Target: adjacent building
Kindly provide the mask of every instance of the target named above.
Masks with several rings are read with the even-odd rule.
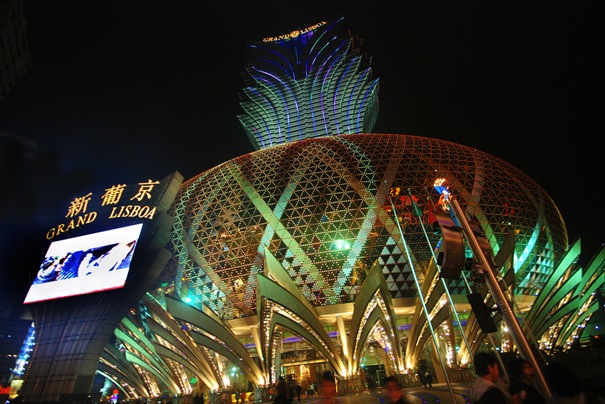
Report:
[[[0,0],[0,102],[6,96],[31,67],[31,61],[27,36],[27,23],[24,12],[24,4],[23,0]]]

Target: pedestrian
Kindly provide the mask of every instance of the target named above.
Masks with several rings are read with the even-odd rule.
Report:
[[[535,387],[535,370],[533,366],[523,358],[517,357],[510,362],[508,366],[510,380],[509,383],[509,393],[512,395],[516,395],[515,399],[526,404],[545,404],[545,400],[540,393]]]
[[[508,404],[509,400],[505,392],[498,387],[496,383],[500,377],[500,369],[498,361],[495,355],[490,352],[478,352],[474,358],[474,366],[477,377],[470,390],[471,398],[471,402],[474,404]]]
[[[277,383],[275,388],[276,394],[273,403],[276,404],[291,404],[291,400],[288,394],[288,388],[287,384],[282,376],[280,376]]]
[[[301,392],[302,388],[301,388],[300,384],[296,383],[295,390],[298,402],[302,401],[301,400]]]
[[[411,402],[398,379],[394,376],[389,376],[384,379],[385,384],[384,385],[388,395],[389,400],[389,404],[410,404]]]
[[[430,388],[432,388],[432,376],[431,372],[427,369],[424,375],[425,377],[426,385]]]
[[[425,373],[426,375],[427,368],[426,363],[423,359],[420,363],[418,370],[417,375],[424,388],[427,388],[427,383]]]

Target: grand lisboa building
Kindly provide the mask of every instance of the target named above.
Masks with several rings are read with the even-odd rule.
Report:
[[[100,356],[97,374],[129,398],[186,395],[203,390],[207,395],[238,389],[254,393],[247,400],[266,400],[272,386],[281,375],[307,389],[326,370],[336,375],[340,393],[359,391],[389,375],[399,375],[410,384],[418,383],[415,370],[420,362],[426,362],[438,381],[468,381],[473,379],[472,355],[481,349],[516,350],[501,313],[494,311],[489,318],[497,327],[487,332],[466,297],[479,294],[486,308],[495,304],[481,272],[492,269],[532,345],[545,350],[570,347],[598,305],[594,294],[602,285],[603,258],[582,269],[577,263],[580,242],[569,243],[565,223],[553,200],[534,180],[505,161],[474,148],[439,139],[401,134],[370,133],[378,115],[378,84],[340,18],[286,34],[250,43],[240,122],[257,151],[232,159],[183,182],[168,212],[174,221],[167,249],[172,254],[154,285],[122,321]],[[455,199],[496,264],[490,269],[480,268],[468,243],[462,248],[463,262],[454,276],[441,274],[449,253],[441,218],[450,218],[456,230],[456,215],[449,204]]]
[[[527,308],[547,283],[556,265],[564,257],[567,245],[563,220],[552,200],[531,178],[505,162],[475,149],[441,140],[406,135],[378,134],[357,134],[308,139],[253,152],[224,163],[184,183],[174,206],[173,253],[162,290],[169,301],[161,304],[173,313],[173,305],[190,311],[186,326],[203,333],[204,320],[191,324],[195,313],[209,309],[250,351],[251,356],[271,362],[252,366],[259,378],[254,380],[261,385],[275,378],[275,367],[286,366],[300,378],[315,378],[309,364],[327,365],[345,380],[357,374],[363,365],[385,365],[387,373],[405,373],[424,357],[431,338],[417,300],[421,294],[430,305],[430,317],[437,316],[442,323],[433,320],[441,336],[450,335],[439,348],[452,354],[463,338],[453,326],[433,258],[442,238],[430,215],[441,208],[434,184],[446,181],[455,197],[480,222],[495,253],[512,229],[517,237],[510,264],[516,274],[511,287]],[[466,295],[477,289],[470,270],[463,271],[458,279],[447,279],[447,290],[461,306],[459,313],[474,351],[481,346],[481,329],[472,328],[472,316],[465,304]],[[450,364],[463,364],[465,359],[449,355]],[[368,350],[385,352],[379,359],[371,357]],[[422,212],[415,214],[412,199]]]

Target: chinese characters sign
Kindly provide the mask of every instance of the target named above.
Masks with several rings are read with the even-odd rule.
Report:
[[[135,184],[114,184],[107,188],[101,193],[95,194],[91,192],[73,199],[68,206],[65,217],[67,221],[49,229],[46,235],[48,240],[82,226],[90,224],[100,219],[114,219],[125,218],[147,220],[153,220],[157,208],[156,204],[161,196],[162,190],[160,186],[160,181],[149,180]]]

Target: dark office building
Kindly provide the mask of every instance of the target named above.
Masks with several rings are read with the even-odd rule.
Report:
[[[4,98],[25,74],[29,69],[31,65],[31,61],[27,36],[27,23],[24,16],[24,4],[23,0],[0,0],[0,100],[1,102]]]

